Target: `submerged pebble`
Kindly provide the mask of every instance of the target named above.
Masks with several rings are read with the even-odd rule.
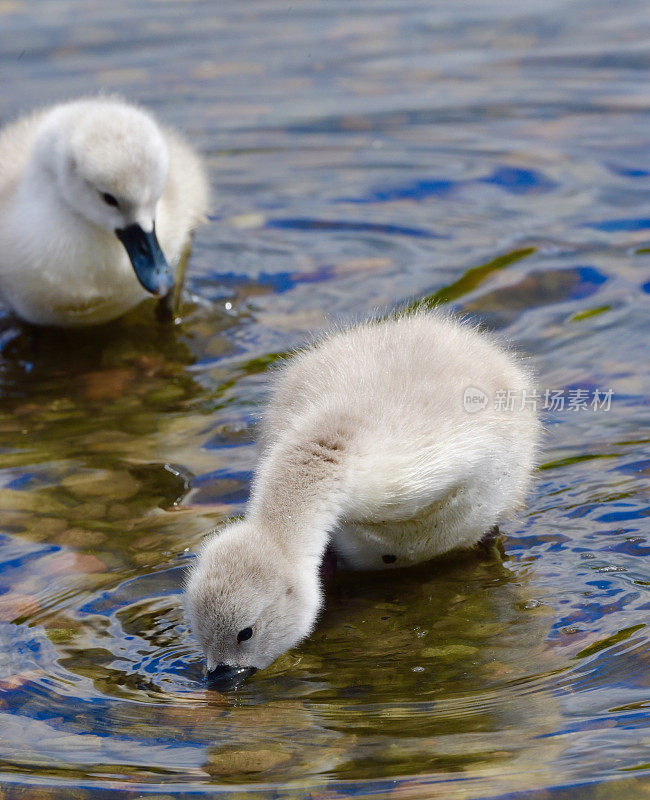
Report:
[[[135,478],[125,471],[96,470],[92,472],[81,472],[68,475],[61,482],[62,487],[81,500],[96,498],[116,499],[122,501],[129,499],[140,491],[141,485]]]
[[[291,758],[290,754],[283,751],[263,748],[252,748],[245,750],[227,750],[211,755],[205,768],[210,774],[218,776],[225,776],[266,772],[288,762]]]

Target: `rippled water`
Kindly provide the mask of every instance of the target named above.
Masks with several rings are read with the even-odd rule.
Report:
[[[91,334],[30,334],[3,320],[0,372],[0,796],[40,798],[209,796],[451,798],[530,796],[572,798],[650,797],[648,573],[650,494],[649,316],[650,272],[650,15],[646,2],[471,2],[306,0],[300,3],[167,1],[111,2],[0,0],[0,119],[42,102],[103,88],[141,100],[188,135],[207,154],[215,187],[212,221],[199,234],[190,271],[185,321],[174,328],[159,326],[148,307]],[[205,530],[243,508],[255,457],[252,428],[264,397],[264,367],[315,329],[426,296],[451,304],[519,342],[537,364],[540,388],[562,391],[566,408],[547,411],[543,465],[526,512],[504,528],[505,557],[458,558],[390,575],[341,576],[329,592],[326,611],[312,639],[226,697],[204,688],[200,655],[182,617],[180,591],[183,571]],[[569,408],[569,399],[613,389],[611,409]]]

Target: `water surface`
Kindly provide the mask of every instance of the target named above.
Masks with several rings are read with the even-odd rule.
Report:
[[[138,99],[179,128],[206,154],[215,187],[212,218],[196,239],[183,323],[160,327],[147,305],[120,322],[89,333],[31,334],[2,319],[0,375],[0,782],[5,798],[160,797],[402,798],[588,797],[650,797],[648,571],[650,496],[649,310],[650,278],[650,15],[644,2],[468,2],[307,0],[296,4],[144,0],[140,3],[0,0],[1,120],[34,105],[102,88]],[[447,304],[511,338],[535,360],[540,388],[560,392],[566,407],[547,411],[543,461],[527,510],[503,528],[505,550],[387,575],[342,576],[329,592],[327,608],[313,637],[231,695],[219,695],[204,686],[200,653],[183,620],[180,591],[184,571],[205,531],[243,509],[255,460],[254,427],[263,399],[267,364],[335,320],[351,320],[425,296]],[[576,401],[613,390],[609,411]]]

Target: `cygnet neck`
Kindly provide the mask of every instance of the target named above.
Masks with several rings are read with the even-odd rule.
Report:
[[[24,171],[18,193],[18,200],[28,211],[31,217],[48,209],[46,213],[56,217],[56,226],[59,236],[63,233],[61,219],[71,220],[70,224],[77,226],[81,224],[89,225],[89,220],[70,204],[69,199],[61,189],[60,173],[70,158],[66,153],[65,137],[66,129],[53,124],[52,120],[48,119],[43,123],[35,138],[33,151]],[[53,207],[56,211],[52,212]]]
[[[278,442],[268,449],[257,471],[246,516],[252,523],[258,523],[293,561],[307,560],[319,567],[333,530],[341,517],[343,506],[343,486],[344,466],[342,458],[333,456],[322,437],[301,438],[298,442]]]

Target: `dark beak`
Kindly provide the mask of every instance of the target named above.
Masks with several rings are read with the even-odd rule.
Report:
[[[256,671],[256,667],[244,667],[232,666],[225,664],[218,664],[216,668],[207,673],[207,678],[210,688],[214,688],[222,691],[236,688],[240,684],[249,677]]]
[[[167,295],[173,287],[173,278],[172,273],[158,242],[155,231],[155,225],[150,233],[146,233],[139,225],[134,224],[122,229],[117,229],[115,233],[124,246],[128,254],[139,282],[147,291],[156,296],[163,297]]]

